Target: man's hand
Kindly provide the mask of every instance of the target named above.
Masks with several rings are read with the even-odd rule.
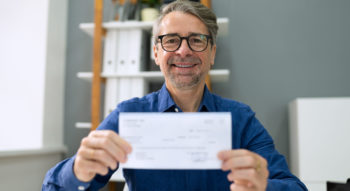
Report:
[[[93,131],[86,137],[82,139],[81,144],[78,150],[74,163],[74,172],[77,178],[82,181],[87,182],[91,180],[96,174],[105,175],[108,173],[108,168],[113,169],[117,169],[117,162],[126,162],[127,156],[132,150],[131,145],[128,143],[117,134],[113,131],[109,130],[96,130],[98,131]]]
[[[223,161],[222,166],[222,170],[226,171],[231,170],[227,177],[229,181],[235,182],[231,184],[230,189],[232,191],[265,191],[267,186],[267,180],[269,173],[267,166],[267,162],[264,158],[257,154],[247,150],[241,149],[237,150],[232,150],[222,151],[218,153],[218,158]]]

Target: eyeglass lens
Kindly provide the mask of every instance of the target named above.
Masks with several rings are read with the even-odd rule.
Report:
[[[178,35],[164,35],[161,40],[162,46],[166,51],[175,51],[181,46],[182,40],[182,39],[186,39],[187,42],[190,48],[191,49],[195,51],[202,51],[206,49],[208,41],[208,39],[206,35],[196,34],[194,34],[187,37],[181,37]]]

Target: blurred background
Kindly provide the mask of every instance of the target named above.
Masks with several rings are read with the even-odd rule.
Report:
[[[94,19],[94,1],[78,0],[71,1],[63,0],[36,0],[28,2],[24,0],[0,1],[0,122],[0,190],[39,190],[46,171],[59,161],[75,154],[82,138],[89,133],[89,129],[76,128],[76,122],[90,122],[91,82],[77,78],[77,72],[87,72],[92,70],[92,37],[78,28],[81,23],[92,23]],[[217,42],[217,52],[214,69],[228,69],[230,73],[228,81],[212,83],[213,93],[248,104],[255,111],[256,115],[274,139],[276,147],[290,163],[290,138],[288,116],[288,104],[300,97],[350,97],[350,11],[350,1],[344,0],[296,0],[292,1],[282,0],[222,0],[211,2],[212,8],[219,18],[229,18],[227,35],[219,36]],[[103,20],[107,22],[117,19],[122,20],[141,20],[141,7],[153,7],[160,8],[161,4],[141,4],[133,10],[134,14],[121,14],[119,1],[104,0]],[[149,89],[156,89],[160,84],[156,84]]]

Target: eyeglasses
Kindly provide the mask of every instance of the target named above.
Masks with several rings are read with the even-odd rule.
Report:
[[[162,35],[158,36],[159,41],[160,40],[162,48],[166,51],[171,52],[177,51],[181,46],[183,40],[184,38],[187,42],[188,47],[193,51],[197,52],[201,52],[205,50],[207,48],[209,39],[213,39],[210,35],[200,34],[192,34],[186,37],[181,37],[180,35],[176,34],[164,34],[166,35]]]

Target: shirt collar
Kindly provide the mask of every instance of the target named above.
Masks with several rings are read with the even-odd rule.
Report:
[[[168,110],[173,107],[176,107],[176,105],[166,87],[166,86],[165,82],[159,92],[158,97],[158,111],[163,112],[167,111]]]
[[[205,85],[204,89],[203,96],[201,103],[199,107],[199,111],[201,111],[214,112],[215,110],[215,103],[213,95],[208,89],[206,85]]]
[[[159,92],[158,97],[158,111],[163,112],[168,111],[173,109],[171,108],[177,107],[169,92],[166,87],[166,86],[165,82]],[[215,105],[213,95],[208,89],[206,85],[205,84],[203,95],[203,97],[198,111],[203,112],[201,111],[206,111],[211,112],[215,111]]]

